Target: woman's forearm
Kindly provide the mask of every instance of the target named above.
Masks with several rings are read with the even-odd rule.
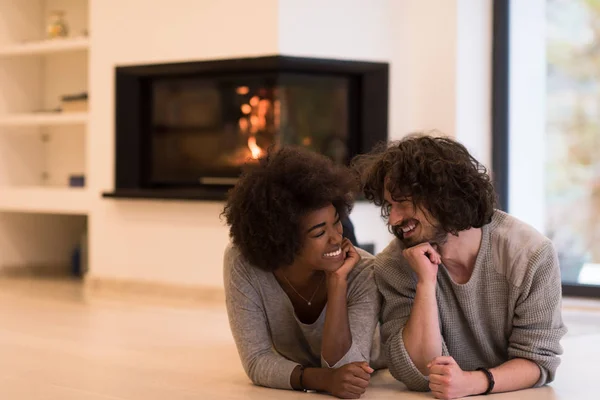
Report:
[[[303,372],[300,365],[293,370],[290,381],[292,387],[296,390],[304,389],[328,392],[329,390],[329,383],[332,374],[332,370],[324,368],[305,368]],[[302,382],[299,381],[302,376]]]
[[[335,365],[348,351],[352,344],[352,338],[349,323],[347,305],[347,282],[345,278],[329,277],[327,283],[328,296],[327,305],[327,309],[323,331],[321,351],[323,358],[329,366]]]

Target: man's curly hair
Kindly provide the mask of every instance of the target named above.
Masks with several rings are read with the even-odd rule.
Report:
[[[353,196],[358,187],[355,177],[347,167],[335,164],[332,160],[324,156],[299,147],[284,147],[278,150],[271,150],[255,164],[247,164],[238,182],[228,194],[228,198],[222,214],[230,228],[230,236],[233,243],[250,263],[263,270],[272,271],[280,267],[292,264],[303,243],[303,236],[300,230],[300,219],[307,213],[331,204],[335,207],[341,218],[347,217],[353,206]]]
[[[384,199],[384,188],[387,188],[395,201],[411,198],[415,206],[423,206],[438,222],[441,229],[455,235],[459,232],[471,228],[479,228],[491,221],[496,205],[496,194],[486,168],[475,159],[461,143],[449,138],[420,134],[409,136],[401,140],[381,145],[368,154],[355,157],[352,164],[360,176],[362,190],[366,198],[381,207],[382,216],[387,219],[389,215],[389,210]]]

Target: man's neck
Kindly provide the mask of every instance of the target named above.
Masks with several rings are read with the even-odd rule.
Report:
[[[448,240],[443,245],[439,246],[439,251],[444,265],[454,280],[458,283],[466,283],[470,278],[473,271],[482,240],[482,228],[472,228],[467,230],[459,232],[458,236],[448,234]]]

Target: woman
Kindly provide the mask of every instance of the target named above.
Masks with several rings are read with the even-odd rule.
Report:
[[[352,209],[355,182],[348,170],[335,164],[324,156],[298,148],[283,148],[260,159],[258,165],[249,166],[230,193],[223,213],[229,226],[232,245],[227,248],[224,259],[224,280],[228,314],[233,335],[246,373],[255,384],[274,388],[325,391],[342,398],[358,398],[365,391],[374,367],[381,367],[381,361],[372,359],[379,356],[379,336],[376,332],[379,309],[379,296],[373,278],[373,257],[368,253],[354,248],[348,239],[343,238],[341,221]],[[372,346],[374,336],[378,341]]]

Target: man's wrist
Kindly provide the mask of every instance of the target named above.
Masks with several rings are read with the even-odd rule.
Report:
[[[486,375],[483,371],[471,371],[467,373],[469,373],[470,389],[470,395],[480,395],[486,392],[488,388],[489,383],[488,379]]]
[[[433,292],[435,293],[437,282],[436,280],[429,280],[418,278],[418,281],[416,287],[419,291]]]

